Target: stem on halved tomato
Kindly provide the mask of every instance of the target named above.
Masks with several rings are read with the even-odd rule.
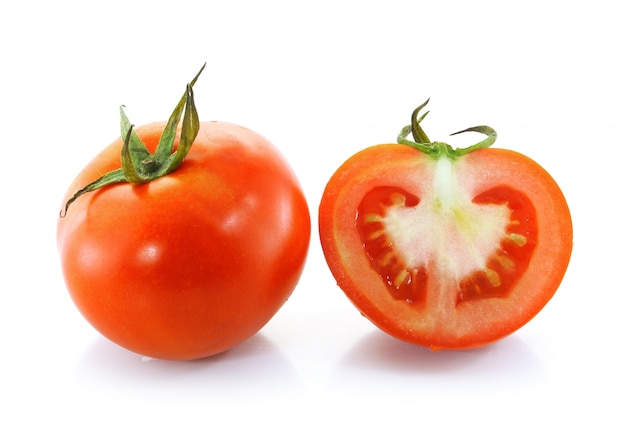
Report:
[[[123,182],[138,184],[143,184],[164,176],[170,173],[180,166],[191,147],[198,133],[200,125],[192,88],[205,67],[206,62],[188,85],[184,94],[171,114],[153,155],[137,135],[124,110],[124,106],[120,106],[121,126],[121,135],[123,142],[121,153],[121,168],[106,173],[102,176],[76,192],[66,203],[59,216],[64,217],[72,203],[83,194],[93,191],[111,184]],[[183,120],[182,122],[180,139],[177,149],[173,150],[181,115]]]
[[[455,135],[467,132],[476,132],[487,136],[485,139],[478,143],[465,148],[454,148],[449,144],[442,142],[431,142],[420,125],[423,120],[429,112],[428,110],[420,116],[420,112],[428,103],[430,99],[428,99],[414,110],[411,117],[411,124],[403,127],[398,136],[397,142],[415,148],[424,153],[434,157],[438,157],[445,155],[451,158],[456,158],[481,148],[487,148],[491,146],[495,143],[497,136],[496,130],[488,126],[477,126],[468,128],[451,134]],[[413,137],[412,141],[408,139],[409,133]]]

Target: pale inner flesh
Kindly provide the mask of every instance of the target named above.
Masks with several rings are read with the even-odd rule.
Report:
[[[421,202],[412,208],[397,204],[389,208],[382,221],[389,240],[394,247],[395,252],[401,256],[408,269],[434,268],[459,282],[465,277],[479,270],[487,271],[487,261],[498,249],[503,238],[507,235],[506,229],[510,221],[511,211],[506,204],[475,204],[466,190],[459,186],[455,162],[443,156],[434,165],[432,187],[420,196]]]

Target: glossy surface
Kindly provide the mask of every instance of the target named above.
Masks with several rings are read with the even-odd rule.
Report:
[[[180,168],[169,175],[144,185],[117,184],[83,195],[75,201],[64,218],[59,219],[57,234],[65,281],[75,303],[87,320],[105,336],[126,348],[151,357],[187,360],[219,353],[240,343],[258,331],[282,305],[296,286],[304,265],[310,238],[310,220],[307,205],[297,180],[283,158],[269,142],[254,132],[231,123],[203,123],[191,150]],[[103,173],[119,167],[121,141],[116,141],[99,154],[79,175],[70,188],[66,197]],[[152,151],[156,145],[164,124],[153,124],[137,128],[138,135]]]

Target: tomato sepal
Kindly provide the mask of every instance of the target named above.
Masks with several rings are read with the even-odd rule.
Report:
[[[120,106],[121,134],[123,145],[121,152],[121,168],[106,173],[102,176],[76,192],[66,203],[59,216],[64,218],[71,204],[82,195],[112,184],[124,182],[138,184],[144,184],[169,174],[179,167],[188,153],[198,133],[200,126],[199,118],[193,95],[193,87],[206,65],[206,62],[188,85],[185,92],[170,116],[153,155],[138,136],[124,110],[124,105]],[[178,146],[174,149],[177,132],[181,117],[183,119]]]
[[[478,149],[491,147],[497,139],[497,132],[491,127],[484,125],[471,127],[451,134],[451,136],[469,132],[476,132],[487,136],[484,140],[465,148],[454,148],[448,143],[433,141],[432,143],[420,125],[429,112],[428,110],[420,116],[420,112],[428,103],[430,99],[428,99],[414,110],[411,117],[411,124],[403,127],[400,132],[397,138],[398,143],[412,147],[434,158],[438,158],[444,155],[453,159],[460,157]],[[410,133],[414,137],[412,142],[408,137]]]

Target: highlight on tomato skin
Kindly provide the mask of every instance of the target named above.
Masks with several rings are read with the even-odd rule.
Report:
[[[572,220],[564,195],[550,174],[531,159],[515,151],[489,147],[495,141],[496,131],[485,126],[467,129],[487,135],[486,139],[468,148],[455,149],[444,143],[430,142],[420,126],[423,116],[417,115],[423,106],[414,111],[411,125],[403,128],[396,144],[375,145],[358,152],[341,165],[327,183],[319,207],[319,235],[326,261],[339,286],[360,312],[382,330],[399,339],[435,350],[474,348],[494,342],[516,331],[536,316],[556,292],[566,272],[572,250],[573,239]],[[406,139],[411,133],[414,141]]]
[[[57,226],[57,242],[62,271],[69,294],[79,311],[96,330],[115,343],[136,353],[158,359],[191,360],[218,354],[238,345],[259,331],[285,303],[297,285],[305,264],[310,240],[310,216],[308,206],[296,175],[278,149],[260,134],[239,125],[223,122],[200,122],[196,113],[191,82],[169,121],[133,127],[122,110],[122,136],[103,150],[80,172],[66,193]]]

